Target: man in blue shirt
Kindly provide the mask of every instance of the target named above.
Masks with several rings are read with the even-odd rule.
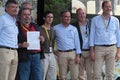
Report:
[[[18,34],[18,29],[16,25],[16,17],[18,10],[18,5],[16,1],[12,0],[13,1],[9,0],[8,0],[5,5],[5,9],[6,13],[1,16],[0,17],[0,80],[15,80],[16,70],[17,72],[18,59],[17,50],[16,50],[18,47],[17,41],[18,42],[17,38]]]
[[[77,28],[79,35],[79,37],[81,45],[82,55],[81,53],[81,58],[79,66],[79,80],[85,80],[85,76],[83,75],[86,73],[84,73],[86,70],[87,80],[93,80],[93,60],[92,62],[90,52],[89,39],[90,25],[90,19],[89,21],[86,17],[86,9],[84,8],[78,8],[76,11],[77,21],[74,23],[72,24]]]
[[[113,80],[114,73],[114,69],[115,57],[116,55],[116,58],[120,57],[120,48],[119,50],[120,44],[120,29],[119,20],[115,17],[110,15],[110,13],[112,9],[111,2],[109,1],[103,1],[102,6],[103,11],[102,15],[99,15],[95,17],[92,19],[90,35],[90,39],[91,53],[92,60],[94,61],[94,80],[102,80],[101,77],[101,73],[103,62],[105,61],[106,72],[105,76],[106,74],[106,80]],[[116,45],[117,47],[117,54],[116,51]]]
[[[78,34],[77,30],[74,26],[70,25],[71,17],[71,15],[69,11],[64,11],[62,12],[61,13],[61,23],[55,26],[54,27],[56,38],[56,44],[58,52],[57,54],[58,56],[58,62],[60,74],[60,80],[65,80],[66,78],[67,72],[69,68],[70,72],[71,78],[73,80],[78,80],[78,75],[79,71],[78,68],[78,64],[80,60],[80,56],[79,56],[81,52],[80,48],[80,44],[78,36]]]

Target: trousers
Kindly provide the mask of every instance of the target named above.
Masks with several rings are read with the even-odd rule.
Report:
[[[70,72],[71,80],[78,80],[79,68],[78,69],[79,65],[78,63],[77,65],[75,61],[76,55],[75,51],[71,51],[69,52],[58,52],[58,58],[57,56],[58,61],[60,76],[60,80],[66,80],[66,77],[69,70]]]
[[[15,76],[17,71],[18,61],[18,57],[17,50],[8,49],[2,48],[0,48],[0,80],[15,80]]]
[[[28,61],[23,61],[18,63],[18,69],[16,77],[16,80],[42,80],[42,70],[40,58],[40,54],[39,53],[37,54],[30,54],[28,55],[29,59]]]
[[[42,59],[41,61],[42,65],[42,69],[43,79],[41,80],[56,80],[57,78],[56,79],[57,75],[57,65],[55,57],[56,56],[52,53],[45,53],[44,56],[45,54],[45,59]]]
[[[101,76],[102,71],[102,67],[104,62],[105,62],[106,71],[105,69],[106,74],[105,72],[106,80],[113,80],[114,74],[115,61],[116,49],[115,45],[113,46],[106,47],[102,46],[95,46],[95,55],[94,70],[94,80],[102,80],[102,74]]]
[[[93,61],[91,60],[90,51],[82,51],[82,55],[80,60],[79,69],[79,80],[85,80],[85,70],[86,72],[87,80],[93,80]]]

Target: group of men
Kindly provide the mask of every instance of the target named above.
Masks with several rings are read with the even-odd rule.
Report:
[[[58,63],[59,73],[59,80],[66,80],[68,71],[70,71],[71,80],[85,80],[84,72],[86,71],[87,79],[88,80],[102,80],[101,74],[102,68],[103,63],[105,62],[106,70],[106,80],[113,80],[114,74],[114,70],[115,60],[120,58],[120,29],[119,20],[115,17],[109,14],[111,13],[112,7],[111,2],[108,0],[103,1],[102,6],[103,13],[100,15],[95,16],[92,20],[87,19],[86,16],[86,9],[82,8],[78,8],[76,11],[76,15],[77,19],[75,23],[70,24],[71,20],[71,16],[70,11],[66,10],[62,11],[60,15],[61,23],[54,26],[52,26],[54,16],[53,12],[49,11],[45,12],[43,17],[44,23],[43,25],[39,26],[35,23],[31,16],[31,10],[32,8],[29,3],[23,4],[18,13],[18,4],[16,1],[12,0],[8,0],[6,3],[5,8],[6,13],[0,16],[0,71],[1,75],[0,76],[0,80],[57,80],[57,65]],[[36,32],[36,31],[40,32],[38,39],[39,39],[40,43],[40,49],[36,50],[28,50],[29,44],[27,41],[27,32]],[[54,50],[55,46],[56,43],[56,50]],[[117,50],[116,52],[116,48],[117,46]]]

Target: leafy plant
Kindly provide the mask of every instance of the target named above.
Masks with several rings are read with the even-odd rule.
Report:
[[[60,23],[60,15],[61,11],[66,10],[72,11],[71,10],[71,0],[45,0],[45,4],[44,9],[45,11],[48,10],[52,11],[54,14],[54,22],[53,23],[54,25]]]

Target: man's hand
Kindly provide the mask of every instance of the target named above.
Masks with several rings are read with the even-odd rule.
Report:
[[[59,51],[58,50],[54,50],[54,53],[57,57],[59,53]]]
[[[43,44],[45,40],[44,36],[40,35],[40,40]]]
[[[29,45],[29,43],[25,42],[23,42],[22,45],[23,48],[27,48]]]
[[[76,56],[76,63],[79,64],[80,62],[80,55],[78,53]]]
[[[90,52],[92,61],[95,61],[95,56],[94,47],[91,47]]]
[[[117,62],[120,58],[120,48],[117,49],[116,58],[115,56]]]

